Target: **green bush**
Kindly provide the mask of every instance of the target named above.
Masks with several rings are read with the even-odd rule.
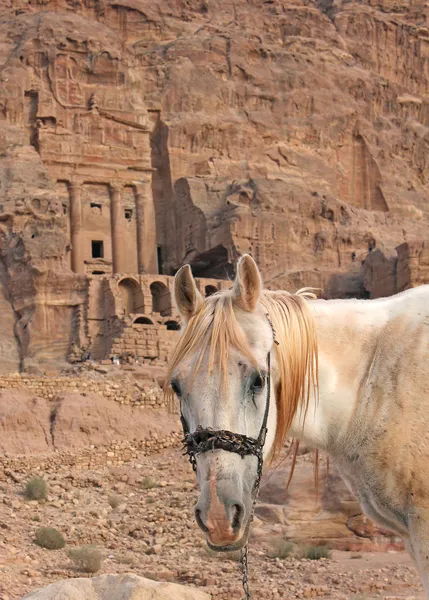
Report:
[[[47,527],[41,527],[36,531],[35,538],[35,543],[39,546],[43,548],[50,549],[60,549],[64,547],[66,543],[64,538],[61,533],[57,530],[53,528]]]
[[[103,558],[101,551],[94,546],[89,545],[78,548],[70,549],[67,553],[68,557],[73,561],[79,570],[88,573],[95,573],[99,571],[101,567]]]
[[[110,494],[108,497],[108,502],[111,508],[114,509],[118,508],[121,502],[121,497],[115,494]]]
[[[29,480],[26,485],[24,493],[26,498],[29,500],[46,500],[48,495],[48,487],[46,481],[42,478],[36,476]]]
[[[319,546],[312,546],[306,547],[301,548],[298,557],[301,558],[313,560],[319,560],[322,558],[331,558],[331,550],[325,547]]]
[[[284,559],[290,556],[293,552],[294,548],[294,544],[284,539],[280,539],[274,544],[267,553],[268,558],[275,558]]]

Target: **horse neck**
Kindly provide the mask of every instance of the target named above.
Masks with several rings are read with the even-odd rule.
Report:
[[[359,400],[359,391],[361,383],[368,372],[377,344],[380,332],[389,318],[389,312],[382,303],[374,301],[315,301],[310,303],[315,318],[318,341],[319,387],[318,399],[313,395],[303,424],[298,411],[291,428],[291,435],[313,446],[333,453],[341,447],[346,439],[349,425]]]

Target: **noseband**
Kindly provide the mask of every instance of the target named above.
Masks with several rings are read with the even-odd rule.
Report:
[[[180,416],[184,434],[183,443],[184,454],[188,456],[193,469],[196,473],[197,467],[197,456],[206,452],[214,450],[223,450],[238,454],[244,459],[245,456],[254,455],[257,459],[257,472],[253,487],[253,500],[250,523],[253,519],[255,506],[261,480],[263,468],[263,452],[267,431],[267,424],[270,406],[271,381],[271,365],[270,352],[267,353],[267,372],[266,383],[267,389],[265,410],[258,437],[255,438],[225,430],[215,430],[198,426],[192,434],[182,412]],[[241,561],[243,577],[243,586],[246,600],[251,599],[248,582],[248,542],[241,553]],[[269,321],[273,330],[274,342],[278,344],[275,338],[275,333],[271,321]]]

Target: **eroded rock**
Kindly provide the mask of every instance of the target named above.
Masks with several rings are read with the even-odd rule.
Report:
[[[210,596],[203,592],[177,584],[162,582],[158,582],[131,574],[127,575],[114,575],[110,574],[91,579],[80,578],[57,582],[25,596],[22,600],[209,600]]]

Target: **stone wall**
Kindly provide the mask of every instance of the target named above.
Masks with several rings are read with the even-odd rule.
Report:
[[[69,392],[96,393],[106,399],[115,401],[121,404],[136,406],[156,408],[165,407],[165,403],[162,391],[159,387],[152,386],[135,381],[131,381],[125,377],[110,380],[105,378],[98,379],[74,376],[70,377],[41,377],[17,374],[12,376],[0,376],[0,390],[12,389],[17,390],[22,389],[30,391],[37,397],[53,401],[58,395]]]
[[[89,349],[93,358],[98,359],[119,356],[139,359],[140,363],[151,364],[166,363],[177,338],[177,331],[180,326],[180,317],[176,312],[173,305],[173,293],[174,277],[165,275],[125,275],[121,274],[113,277],[92,276],[89,288],[88,323]],[[196,284],[202,295],[207,296],[219,290],[228,289],[231,285],[229,281],[204,278],[196,278]]]
[[[178,338],[178,334],[177,330],[168,330],[166,325],[145,324],[135,323],[130,326],[125,327],[120,338],[116,338],[113,342],[111,350],[111,354],[112,358],[118,356],[129,356],[136,359],[139,364],[166,364]],[[174,321],[170,321],[173,323],[178,323]]]
[[[108,445],[94,446],[76,451],[58,451],[54,453],[31,455],[14,455],[7,453],[2,457],[0,470],[7,476],[22,472],[31,472],[35,474],[66,467],[72,470],[84,470],[107,466],[120,466],[127,462],[137,459],[139,454],[148,455],[157,453],[166,448],[179,446],[183,435],[177,431],[164,436],[161,436],[155,433],[137,442],[114,442]]]

